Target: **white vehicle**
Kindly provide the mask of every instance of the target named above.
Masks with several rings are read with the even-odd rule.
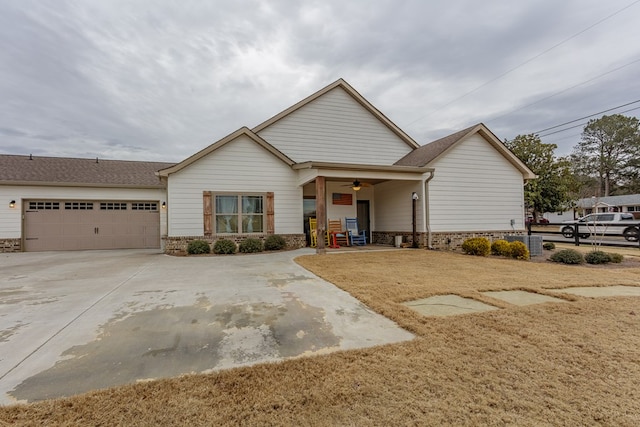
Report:
[[[601,213],[591,214],[574,221],[563,221],[569,225],[564,225],[559,229],[565,238],[574,238],[576,225],[578,229],[579,237],[586,238],[591,235],[600,236],[609,235],[622,236],[628,241],[638,241],[640,234],[640,221],[636,220],[632,213],[622,212],[610,212],[606,213]]]

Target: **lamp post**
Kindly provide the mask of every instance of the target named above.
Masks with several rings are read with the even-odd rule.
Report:
[[[419,246],[417,241],[416,220],[416,216],[417,202],[419,198],[418,194],[414,191],[412,194],[412,226],[413,238],[412,247],[414,248],[418,248]]]

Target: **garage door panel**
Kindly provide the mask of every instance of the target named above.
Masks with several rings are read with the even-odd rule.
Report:
[[[25,251],[31,251],[145,248],[160,248],[160,216],[157,202],[138,202],[104,201],[96,202],[78,201],[26,201],[26,207],[32,206],[43,208],[42,210],[25,210]]]

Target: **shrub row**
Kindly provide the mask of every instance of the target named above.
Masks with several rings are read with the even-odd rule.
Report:
[[[261,252],[265,250],[271,251],[284,249],[286,246],[286,240],[280,235],[269,235],[264,241],[254,238],[248,238],[244,240],[238,245],[233,241],[228,239],[218,239],[213,246],[213,253],[218,254],[233,254],[238,251],[242,253],[252,253]],[[207,254],[212,252],[212,248],[208,242],[203,240],[195,240],[188,243],[187,250],[187,254]]]
[[[517,241],[508,242],[505,240],[500,239],[495,241],[491,244],[491,254],[496,255],[524,260],[529,259],[530,255],[529,251],[527,247],[523,242]]]
[[[465,240],[462,245],[463,252],[467,254],[481,256],[488,256],[491,252],[491,254],[525,260],[529,258],[529,250],[523,242],[516,241],[510,242],[503,240],[496,240],[492,245],[487,238],[481,237],[476,237]]]
[[[573,249],[565,249],[553,254],[550,258],[550,261],[567,264],[582,264],[586,262],[590,264],[596,264],[619,263],[623,261],[623,255],[616,253],[609,253],[601,251],[591,251],[585,255]]]

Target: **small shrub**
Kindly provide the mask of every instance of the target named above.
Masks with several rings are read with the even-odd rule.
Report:
[[[553,242],[544,242],[543,245],[543,249],[548,250],[554,250],[556,246],[555,245]]]
[[[244,240],[239,244],[239,252],[244,253],[254,253],[263,251],[263,244],[261,240],[253,238],[248,238]]]
[[[491,251],[491,247],[490,243],[488,239],[483,237],[477,237],[473,238],[470,238],[464,241],[462,245],[462,249],[464,253],[471,255],[484,256],[488,256]]]
[[[608,253],[608,254],[610,258],[610,262],[615,263],[620,263],[622,262],[624,258],[622,254],[616,253]]]
[[[491,253],[494,255],[498,255],[507,257],[511,256],[511,248],[508,241],[500,239],[495,241],[491,244]]]
[[[551,255],[550,260],[554,262],[562,263],[567,264],[583,264],[585,260],[584,259],[583,255],[579,252],[573,249],[565,249],[555,253]]]
[[[187,249],[187,253],[192,255],[197,254],[207,254],[211,252],[210,246],[208,242],[203,240],[194,240],[188,243]]]
[[[590,264],[605,264],[610,263],[611,259],[609,254],[602,251],[591,251],[585,255],[585,261]]]
[[[265,239],[264,246],[265,250],[281,250],[285,248],[286,246],[286,242],[284,238],[282,236],[278,235],[270,235]]]
[[[232,241],[227,239],[220,239],[215,242],[213,249],[214,254],[232,254],[236,252],[237,248],[236,244]]]
[[[513,241],[509,243],[510,249],[510,257],[521,260],[526,260],[530,258],[530,254],[528,249],[526,245],[522,242],[518,241]]]

